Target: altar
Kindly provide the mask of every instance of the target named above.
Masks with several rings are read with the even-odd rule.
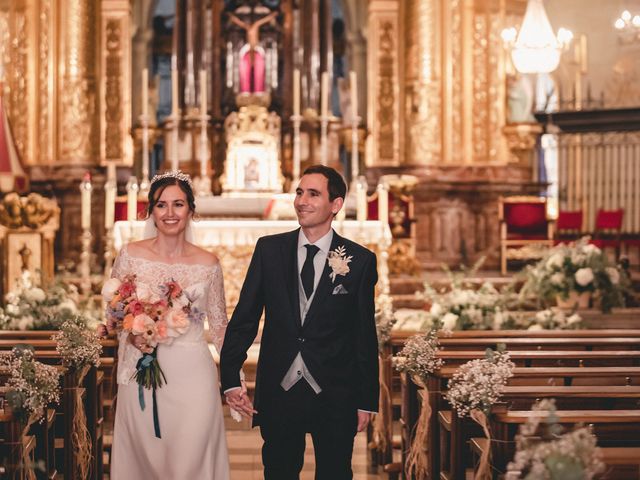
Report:
[[[231,310],[235,307],[258,238],[293,230],[299,227],[298,221],[238,220],[200,220],[193,223],[194,244],[213,252],[219,257],[224,275],[227,308]],[[337,220],[333,225],[337,233],[349,239],[366,246],[377,254],[379,282],[378,291],[388,293],[387,249],[391,242],[391,233],[388,224],[379,221]],[[117,252],[128,242],[142,239],[144,228],[144,221],[117,221],[113,227],[114,247]]]

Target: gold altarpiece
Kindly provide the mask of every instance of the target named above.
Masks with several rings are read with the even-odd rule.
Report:
[[[59,246],[61,253],[78,252],[80,248],[79,202],[78,185],[83,173],[88,170],[92,173],[94,188],[94,210],[92,231],[101,232],[103,168],[108,161],[127,166],[132,164],[131,113],[131,26],[130,2],[125,0],[11,0],[0,2],[0,56],[4,70],[4,93],[16,143],[23,161],[29,168],[32,189],[49,194],[54,191],[65,214],[61,220]],[[100,251],[101,235],[94,235],[94,247]]]
[[[471,262],[485,254],[489,255],[487,266],[497,265],[498,238],[497,201],[499,196],[536,190],[529,158],[522,153],[523,140],[506,128],[506,52],[503,48],[500,33],[507,23],[518,24],[527,2],[518,0],[373,0],[369,2],[368,89],[368,165],[372,178],[377,173],[409,173],[421,178],[415,193],[418,238],[417,255],[423,265],[436,267],[443,263]]]

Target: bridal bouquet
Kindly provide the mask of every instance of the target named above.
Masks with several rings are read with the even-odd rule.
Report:
[[[169,281],[153,287],[137,281],[135,275],[130,275],[121,280],[114,278],[109,280],[103,285],[102,294],[106,304],[106,324],[99,326],[98,331],[101,336],[122,332],[140,337],[144,340],[142,351],[143,355],[138,362],[135,377],[140,389],[145,388],[154,390],[154,423],[156,423],[156,436],[160,437],[156,419],[155,390],[167,382],[157,358],[157,347],[162,344],[168,345],[188,330],[191,323],[202,322],[205,314],[192,306],[193,301],[177,282]],[[141,409],[145,408],[143,394],[140,398]]]

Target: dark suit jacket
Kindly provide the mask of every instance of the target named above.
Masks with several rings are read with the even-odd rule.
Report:
[[[256,336],[260,319],[264,308],[265,318],[259,355],[254,404],[258,414],[253,418],[256,425],[269,414],[271,400],[299,351],[309,371],[322,389],[322,393],[337,412],[358,410],[377,411],[379,393],[377,340],[374,317],[374,287],[377,280],[376,257],[371,251],[339,235],[334,231],[331,250],[344,245],[347,256],[353,257],[349,264],[350,270],[345,276],[338,275],[333,282],[329,276],[332,271],[327,262],[303,326],[300,318],[297,255],[298,230],[287,233],[263,237],[258,240],[238,302],[227,329],[221,355],[221,375],[223,390],[240,385],[239,371],[247,357],[246,353]],[[341,283],[348,293],[333,294],[334,289]]]

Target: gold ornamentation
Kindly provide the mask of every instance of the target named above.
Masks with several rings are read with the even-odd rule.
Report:
[[[13,23],[14,28],[12,32],[11,47],[11,72],[9,76],[11,88],[11,101],[10,116],[16,147],[20,155],[24,157],[29,136],[28,123],[27,81],[24,80],[28,78],[28,40],[26,12],[23,9],[15,12]]]
[[[395,52],[394,31],[393,24],[386,20],[381,22],[380,26],[381,34],[379,40],[379,71],[378,76],[379,80],[378,101],[379,110],[378,115],[379,130],[378,131],[378,153],[380,161],[393,161],[394,157],[394,125],[397,121],[395,114],[394,75]]]
[[[416,277],[420,277],[421,267],[415,256],[410,242],[397,240],[392,243],[388,250],[389,254],[388,266],[389,266],[389,275],[410,275]]]
[[[54,200],[43,197],[37,193],[32,193],[25,197],[21,197],[16,193],[9,193],[4,197],[0,203],[0,224],[12,229],[24,227],[34,229],[38,229],[48,223],[52,218],[58,214],[59,208],[57,204]]]
[[[487,18],[481,11],[474,17],[473,46],[473,125],[472,129],[473,133],[472,139],[473,149],[473,161],[477,163],[485,163],[488,159],[488,148],[489,124],[488,85],[487,36]]]
[[[39,69],[38,102],[39,106],[38,119],[38,156],[34,159],[34,163],[50,163],[52,160],[51,155],[50,134],[49,130],[51,110],[50,105],[49,78],[49,58],[50,54],[49,41],[50,43],[49,27],[51,8],[51,4],[50,0],[41,0],[40,4],[39,47]]]
[[[121,81],[122,75],[121,67],[122,47],[121,40],[122,32],[120,19],[109,19],[106,25],[106,84],[104,101],[106,106],[105,113],[105,148],[107,160],[120,160],[123,156],[123,143],[121,127],[122,115]]]
[[[511,153],[510,162],[522,165],[529,166],[538,137],[542,134],[543,129],[541,125],[537,124],[509,124],[504,126],[502,130],[504,134],[508,147]]]

